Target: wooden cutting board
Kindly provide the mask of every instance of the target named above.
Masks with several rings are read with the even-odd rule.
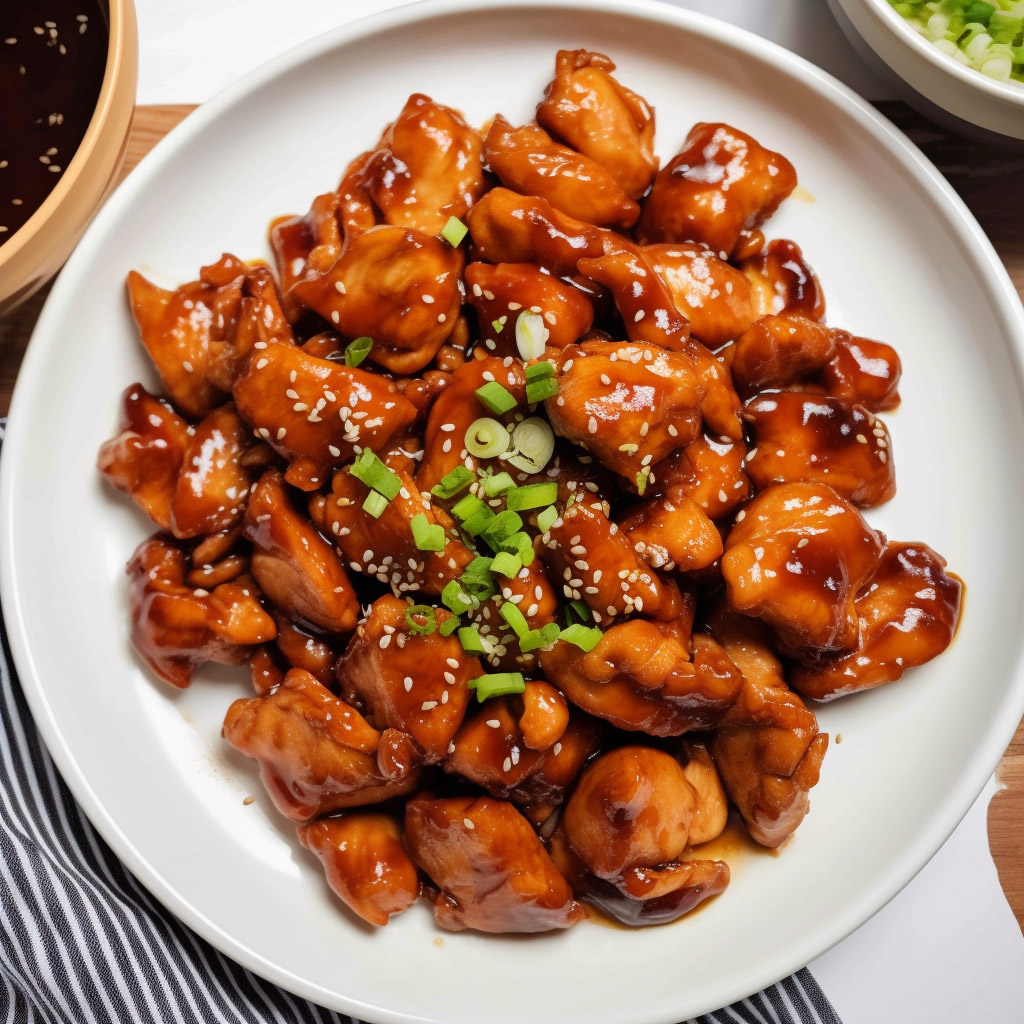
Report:
[[[879,104],[880,109],[914,140],[947,177],[981,223],[1008,270],[1019,295],[1024,299],[1024,204],[1021,200],[1020,182],[1024,180],[1024,154],[1009,154],[950,135],[900,102]],[[991,850],[998,869],[1001,883],[1018,921],[1024,930],[1024,845],[1024,723],[1021,723],[998,769],[997,778],[1005,787],[991,802],[988,821]],[[48,290],[44,290],[6,318],[0,318],[0,416],[6,415],[18,367]],[[121,176],[126,176],[141,158],[194,108],[187,104],[137,107]]]

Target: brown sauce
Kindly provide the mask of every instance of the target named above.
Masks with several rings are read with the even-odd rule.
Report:
[[[0,10],[0,246],[30,218],[56,186],[84,137],[98,98],[105,68],[108,48],[108,10],[106,0],[43,0],[37,3],[5,3]]]

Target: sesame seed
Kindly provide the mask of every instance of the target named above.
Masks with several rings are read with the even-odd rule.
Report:
[[[444,675],[445,682],[450,685],[455,684],[456,680],[455,676],[452,672],[446,671]]]
[[[340,449],[336,446],[332,444],[328,445],[328,449],[331,455],[336,458],[340,457],[341,453]]]
[[[437,707],[438,703],[439,702],[431,700],[429,701],[424,701],[421,705],[421,711],[428,711],[432,710]]]
[[[404,688],[406,692],[410,692],[412,688],[413,684],[413,679],[409,676],[405,676],[403,682]]]
[[[510,757],[506,757],[503,762],[502,768],[505,773],[509,772],[511,768],[512,764]]]
[[[344,283],[340,280],[336,280],[334,286],[337,292],[342,295],[346,295],[346,287]]]
[[[288,429],[284,427],[280,427],[277,432],[276,437],[277,440],[281,440],[285,437]]]
[[[422,301],[426,304],[433,304],[435,300],[432,295],[425,294],[421,296]]]
[[[379,646],[381,649],[385,649],[389,646],[391,639],[391,634],[385,634],[380,638],[379,642]]]
[[[466,816],[463,820],[464,826],[469,830],[473,830],[475,826],[473,822]]]
[[[491,728],[496,729],[500,728],[500,721],[496,719],[491,719],[486,721],[486,725]]]
[[[337,325],[340,321],[340,316],[338,310],[331,311],[331,320]]]
[[[596,434],[597,430],[597,422],[595,418],[591,416],[588,421],[588,430],[590,434]]]

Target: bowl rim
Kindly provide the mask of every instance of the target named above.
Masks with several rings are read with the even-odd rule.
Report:
[[[942,201],[953,235],[988,272],[994,314],[1003,326],[1018,383],[1024,378],[1024,309],[1005,268],[971,211],[927,157],[884,115],[829,73],[772,41],[716,18],[655,0],[421,0],[345,23],[285,51],[251,71],[196,110],[156,145],[95,218],[48,299],[32,337],[42,340],[59,320],[62,301],[113,221],[120,218],[176,149],[199,135],[250,92],[307,61],[373,34],[440,16],[529,11],[599,12],[673,27],[753,52],[806,88],[831,100],[886,153],[915,175],[934,201]],[[79,769],[74,752],[66,742],[54,708],[40,682],[19,595],[19,561],[14,533],[15,471],[24,455],[30,401],[46,373],[46,350],[41,343],[29,345],[12,402],[12,428],[6,437],[10,456],[0,460],[0,591],[14,660],[25,681],[26,698],[47,749],[91,822],[134,876],[176,918],[235,961],[286,990],[361,1018],[391,1024],[410,1024],[423,1018],[339,995],[266,959],[241,936],[229,933],[171,885],[131,841]],[[784,978],[847,937],[885,905],[916,876],[949,837],[980,794],[1009,743],[1024,712],[1024,663],[1018,663],[1002,697],[1000,710],[930,822],[868,892],[862,894],[809,938],[784,950],[771,950],[726,991],[714,993],[722,1006]],[[651,1009],[634,1019],[653,1021]]]
[[[13,262],[24,247],[61,206],[78,182],[82,168],[91,158],[99,143],[101,135],[112,110],[117,104],[117,89],[122,69],[126,64],[134,20],[128,10],[133,4],[133,0],[106,0],[109,21],[107,55],[97,101],[83,137],[65,170],[52,190],[26,221],[0,248],[0,270],[9,262]],[[128,131],[120,146],[122,153],[126,145]],[[97,201],[102,197],[102,192],[95,197]]]
[[[887,0],[839,0],[843,6],[859,2],[890,30],[895,38],[901,41],[905,47],[923,58],[938,70],[950,75],[968,87],[1024,109],[1024,83],[1003,82],[984,74],[976,69],[962,64],[953,57],[945,53],[913,28],[908,20],[902,17]],[[896,74],[903,76],[899,70],[887,62]]]

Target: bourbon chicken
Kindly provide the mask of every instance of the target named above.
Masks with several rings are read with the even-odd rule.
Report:
[[[269,797],[349,915],[379,928],[423,898],[443,929],[499,933],[563,931],[597,912],[634,927],[672,922],[725,891],[732,873],[714,841],[734,827],[768,849],[783,848],[808,813],[829,745],[814,703],[892,683],[942,653],[955,638],[964,586],[928,544],[886,539],[884,506],[897,492],[897,461],[921,456],[894,443],[884,415],[899,404],[900,360],[893,346],[826,322],[825,288],[796,240],[772,236],[772,215],[797,186],[797,170],[754,125],[701,120],[683,138],[684,97],[669,112],[664,161],[655,150],[655,111],[607,55],[567,48],[527,123],[495,114],[481,127],[438,98],[416,93],[327,176],[305,211],[276,217],[268,231],[274,266],[225,254],[173,290],[128,273],[128,302],[156,374],[124,391],[116,433],[99,450],[99,473],[154,523],[128,562],[129,635],[145,666],[173,687],[191,686],[207,661],[242,667],[252,687],[227,707],[222,739],[254,762]]]

